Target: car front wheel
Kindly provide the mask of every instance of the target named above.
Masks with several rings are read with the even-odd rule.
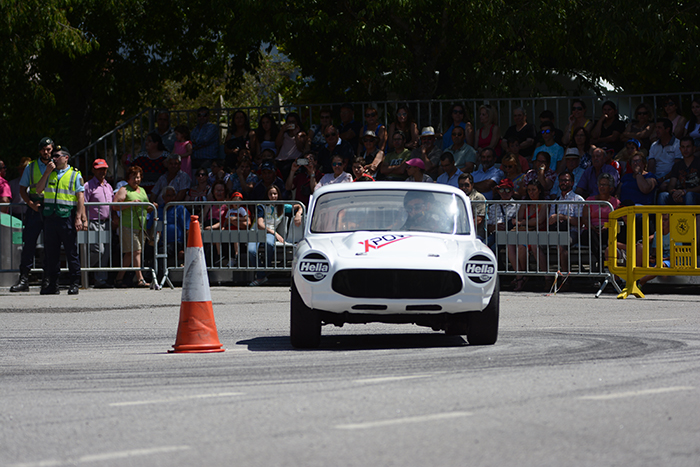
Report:
[[[291,290],[290,317],[291,324],[290,329],[291,344],[294,348],[315,348],[320,345],[321,331],[321,321],[318,311],[312,309],[306,306],[299,293],[293,280],[292,279]]]
[[[467,332],[467,339],[470,345],[493,345],[497,340],[499,321],[499,308],[500,282],[497,276],[495,287],[490,301],[488,305],[483,311],[479,312],[470,313]]]

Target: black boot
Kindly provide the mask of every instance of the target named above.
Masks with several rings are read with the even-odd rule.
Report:
[[[56,295],[60,294],[60,293],[57,281],[49,281],[48,285],[46,287],[42,287],[40,291],[40,295],[51,295],[55,294]]]
[[[70,286],[68,292],[69,295],[75,295],[79,294],[79,290],[80,286],[79,283],[75,282],[73,282]]]
[[[10,292],[21,292],[28,291],[29,289],[28,274],[24,273],[20,273],[20,275],[18,283],[14,285],[10,288]]]

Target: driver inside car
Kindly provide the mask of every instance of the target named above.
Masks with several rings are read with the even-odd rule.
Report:
[[[437,231],[444,230],[439,227],[445,222],[440,216],[433,211],[434,201],[433,193],[420,191],[409,191],[404,198],[404,206],[408,216],[401,230],[428,231]]]

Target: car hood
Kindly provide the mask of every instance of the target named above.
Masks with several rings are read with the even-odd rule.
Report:
[[[412,232],[354,232],[346,235],[334,236],[329,240],[338,256],[347,258],[367,255],[376,258],[397,258],[436,256],[442,256],[457,252],[459,247],[456,241],[444,235]]]

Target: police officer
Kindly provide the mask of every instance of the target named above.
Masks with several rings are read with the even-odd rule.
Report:
[[[24,228],[22,234],[23,246],[20,263],[20,274],[18,283],[10,288],[10,292],[21,292],[29,290],[29,274],[32,267],[35,254],[37,240],[43,229],[43,196],[37,193],[36,187],[46,168],[46,164],[50,162],[54,144],[51,138],[45,137],[39,141],[39,159],[30,162],[26,167],[21,177],[19,193],[21,197],[28,206],[24,218]]]
[[[57,145],[52,154],[52,160],[46,164],[46,169],[37,185],[37,193],[44,195],[44,242],[45,246],[44,275],[48,280],[48,284],[40,290],[40,295],[59,294],[58,281],[60,270],[60,248],[62,243],[66,256],[70,277],[70,286],[67,294],[74,295],[79,293],[80,279],[80,265],[77,244],[77,231],[87,229],[87,221],[84,203],[84,184],[80,171],[67,164],[70,157],[68,150]]]

